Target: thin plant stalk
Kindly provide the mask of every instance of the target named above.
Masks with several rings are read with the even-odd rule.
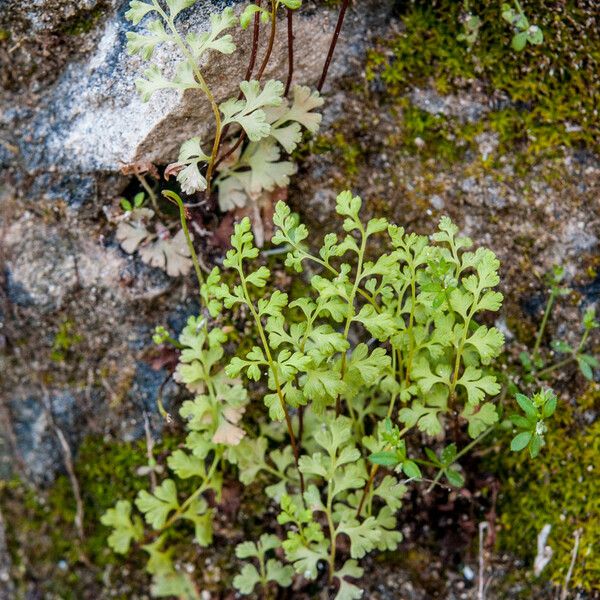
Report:
[[[199,261],[193,245],[187,224],[187,212],[179,195],[172,191],[168,190],[164,190],[161,194],[178,205],[181,223],[188,248],[190,252],[196,275],[200,291],[204,283],[204,278],[201,271]]]
[[[539,351],[550,313],[557,295],[557,293],[554,288],[551,291],[544,313],[541,325],[537,335],[535,343],[532,354],[534,361],[539,355]]]
[[[354,306],[354,302],[362,276],[363,261],[366,250],[367,234],[361,223],[361,244],[360,248],[356,275],[354,285],[348,301],[348,313],[343,333],[344,339],[348,338],[349,331],[352,321]],[[340,373],[342,381],[345,374],[347,353],[344,353],[342,357]],[[336,401],[336,416],[339,416],[341,409],[341,400],[339,395]],[[353,413],[352,405],[348,403],[349,410]],[[352,413],[353,420],[354,422],[354,416]]]
[[[288,50],[288,74],[285,89],[285,96],[287,97],[291,86],[294,70],[294,44],[293,21],[293,10],[289,8],[287,10],[287,30],[288,38],[287,42]]]
[[[337,43],[343,24],[347,8],[349,4],[349,0],[343,0],[335,30],[333,35],[320,79],[317,86],[317,89],[320,93],[327,77],[329,68]]]
[[[303,496],[305,488],[303,475],[299,468],[299,449],[293,429],[291,418],[285,401],[279,380],[278,372],[275,368],[269,345],[258,313],[257,313],[249,293],[245,276],[242,268],[238,267],[238,272],[245,300],[255,322],[261,341],[269,367],[273,375],[276,391],[284,416],[294,456],[296,469],[298,470],[301,490]]]
[[[277,4],[276,0],[271,0],[271,26],[269,38],[266,51],[264,57],[257,75],[257,81],[261,79],[268,65],[272,52],[274,44],[276,34],[277,18]]]
[[[152,205],[156,213],[160,216],[164,216],[158,205],[158,200],[155,192],[153,188],[149,184],[146,179],[144,175],[139,173],[135,173],[136,177],[148,195],[150,199]]]

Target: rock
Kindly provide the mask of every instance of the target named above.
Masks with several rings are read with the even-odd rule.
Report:
[[[126,32],[144,31],[153,18],[147,17],[136,27],[124,18],[127,2],[115,5],[109,4],[104,16],[95,29],[93,50],[62,67],[55,83],[24,107],[21,94],[5,103],[1,123],[10,136],[14,154],[4,152],[4,160],[19,165],[29,173],[40,173],[31,190],[33,194],[48,184],[48,170],[61,174],[53,185],[58,190],[84,182],[79,195],[73,202],[81,204],[94,192],[89,173],[118,171],[122,165],[142,160],[165,164],[175,159],[180,143],[196,134],[207,141],[211,136],[212,116],[208,102],[201,93],[161,90],[147,103],[142,102],[133,83],[149,65],[138,56],[129,56],[126,51]],[[338,11],[308,6],[295,17],[295,82],[314,85],[320,74]],[[203,72],[218,102],[237,94],[239,81],[244,78],[251,41],[251,32],[236,28],[234,35],[238,49],[231,57],[212,52],[204,64]],[[336,61],[331,71],[332,77],[341,73],[363,45],[370,21],[382,21],[388,9],[378,4],[377,12],[366,9],[349,12],[336,52]],[[54,30],[57,21],[98,8],[101,4],[92,0],[76,3],[76,12],[72,4],[48,0],[24,12],[34,30]],[[232,2],[200,0],[179,18],[182,31],[207,31],[209,14],[222,10]],[[287,35],[285,20],[281,18],[271,60],[264,77],[285,80],[287,69]],[[152,60],[166,73],[171,72],[181,56],[173,48],[164,46],[157,49]],[[262,46],[259,51],[260,60],[267,37],[263,26]]]
[[[426,89],[414,88],[409,97],[412,104],[425,111],[431,114],[438,115],[452,116],[465,123],[477,122],[490,110],[489,107],[480,102],[471,99],[465,96],[458,96],[452,95],[442,96],[432,89]]]
[[[442,197],[436,194],[430,197],[429,201],[430,203],[433,208],[439,211],[443,210],[445,205],[444,201]]]
[[[36,484],[47,484],[51,482],[57,470],[61,470],[63,463],[63,458],[59,443],[52,425],[52,420],[45,407],[38,391],[32,391],[26,395],[14,397],[11,403],[11,409],[18,454],[26,468],[27,474]],[[73,426],[76,418],[76,403],[75,396],[67,391],[55,390],[48,393],[48,400],[54,421],[71,442],[74,442],[76,430]]]
[[[5,263],[8,295],[11,301],[21,306],[34,306],[37,310],[47,313],[59,310],[77,290],[82,289],[90,293],[101,293],[108,292],[124,301],[123,296],[152,298],[165,293],[173,281],[162,271],[148,267],[123,252],[114,244],[102,245],[97,235],[92,237],[83,228],[71,228],[66,224],[62,226],[52,226],[41,223],[30,213],[26,212],[8,228],[4,240],[4,246],[7,256]],[[135,287],[128,294],[122,283],[130,279]]]

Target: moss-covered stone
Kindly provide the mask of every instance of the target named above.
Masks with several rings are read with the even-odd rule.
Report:
[[[66,475],[59,477],[48,490],[36,490],[17,480],[0,483],[0,502],[6,520],[11,523],[8,533],[8,542],[15,568],[17,586],[24,589],[32,580],[42,582],[44,594],[57,594],[62,598],[81,598],[89,587],[102,578],[104,572],[113,572],[114,580],[120,580],[123,569],[124,584],[130,589],[147,587],[147,579],[144,570],[143,556],[134,554],[125,560],[111,552],[106,542],[109,529],[99,524],[101,515],[120,499],[133,499],[139,490],[148,487],[148,478],[137,474],[138,468],[147,464],[146,446],[144,441],[129,443],[111,441],[90,437],[85,439],[78,450],[75,467],[84,506],[84,540],[79,540],[74,523],[76,507],[70,481]],[[155,447],[155,455],[159,458],[176,443],[173,439],[167,438]],[[113,566],[118,564],[120,569],[113,571]]]
[[[600,422],[593,413],[600,405],[600,386],[592,383],[587,392],[579,399],[577,409],[567,405],[559,406],[555,419],[546,437],[547,445],[536,460],[532,460],[524,453],[503,455],[494,461],[493,468],[499,472],[502,482],[498,506],[502,528],[499,538],[500,547],[532,562],[535,556],[537,536],[544,525],[550,524],[552,528],[548,541],[554,555],[542,574],[557,584],[563,584],[573,555],[574,531],[581,530],[581,540],[571,582],[571,589],[579,588],[589,591],[596,589],[600,580],[600,555],[597,550],[600,533],[600,504],[598,500],[598,457],[600,453]]]
[[[540,26],[544,33],[544,42],[539,46],[528,45],[524,51],[517,53],[510,46],[512,32],[508,24],[501,19],[499,3],[489,0],[477,3],[471,9],[483,22],[477,41],[470,47],[456,38],[463,30],[464,7],[462,3],[446,0],[429,1],[413,0],[402,8],[403,31],[393,39],[382,42],[382,46],[370,53],[367,65],[367,78],[373,80],[379,78],[391,96],[402,97],[409,86],[434,84],[440,95],[469,89],[475,80],[483,81],[490,94],[502,92],[508,101],[500,101],[479,126],[479,132],[487,130],[498,135],[501,150],[509,148],[517,142],[522,143],[526,155],[533,157],[555,153],[561,147],[585,144],[597,150],[600,128],[597,108],[600,104],[600,15],[594,0],[572,0],[562,3],[549,3],[543,0],[532,0],[522,4],[531,22]]]

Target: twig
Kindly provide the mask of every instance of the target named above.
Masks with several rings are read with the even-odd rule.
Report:
[[[293,10],[289,8],[287,10],[287,22],[288,44],[288,75],[286,83],[285,92],[284,91],[286,98],[288,95],[293,77],[294,67],[294,45],[293,22]]]
[[[332,38],[327,56],[319,82],[316,89],[321,92],[323,86],[327,76],[328,71],[343,24],[346,11],[349,4],[349,0],[343,0],[335,30]]]
[[[574,533],[575,542],[573,547],[571,560],[567,574],[565,580],[561,595],[561,600],[567,600],[568,596],[568,588],[573,572],[577,557],[581,535],[582,533],[581,529],[577,529]]]
[[[484,532],[490,527],[487,521],[483,521],[479,523],[479,562],[478,585],[478,591],[477,600],[485,600],[485,566],[484,545],[483,541],[484,537]]]
[[[84,508],[81,496],[79,483],[75,472],[72,453],[68,442],[63,432],[54,419],[53,415],[48,391],[44,388],[43,393],[43,401],[48,420],[60,444],[62,451],[64,464],[68,474],[76,504],[76,513],[74,521],[80,540],[84,541],[84,532],[83,528],[84,518]]]

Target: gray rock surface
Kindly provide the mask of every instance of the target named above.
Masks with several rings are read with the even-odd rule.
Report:
[[[149,65],[138,56],[129,56],[126,51],[126,32],[144,31],[153,18],[148,16],[136,27],[124,18],[127,3],[119,2],[102,11],[102,19],[92,32],[95,43],[86,54],[66,63],[51,86],[37,94],[32,106],[25,108],[21,94],[15,94],[5,104],[0,122],[9,135],[13,152],[5,161],[20,164],[28,173],[41,175],[44,179],[35,182],[36,188],[48,184],[47,171],[72,174],[119,171],[120,166],[140,160],[149,160],[163,164],[175,159],[180,143],[196,134],[205,139],[211,136],[211,116],[209,104],[200,92],[159,91],[146,103],[141,101],[133,83]],[[314,84],[319,77],[337,15],[337,11],[309,6],[295,18],[295,83]],[[251,44],[251,32],[238,29],[234,34],[238,49],[231,57],[210,52],[203,67],[205,77],[219,102],[238,93],[237,85],[244,77]],[[375,11],[363,10],[350,13],[337,50],[332,75],[343,72],[364,41],[369,22],[381,20],[387,11],[384,4]],[[209,14],[220,11],[232,1],[200,0],[178,18],[182,31],[207,31]],[[287,34],[285,22],[282,18],[271,59],[265,78],[285,79],[287,64]],[[27,9],[26,15],[35,31],[52,29],[53,21],[45,12],[46,1]],[[151,60],[168,74],[181,57],[172,46],[161,46]],[[77,3],[80,12],[92,10],[99,5],[91,0]],[[50,12],[68,15],[69,5],[62,5]],[[263,35],[258,58],[264,53],[267,35]],[[69,185],[63,178],[59,186]]]

